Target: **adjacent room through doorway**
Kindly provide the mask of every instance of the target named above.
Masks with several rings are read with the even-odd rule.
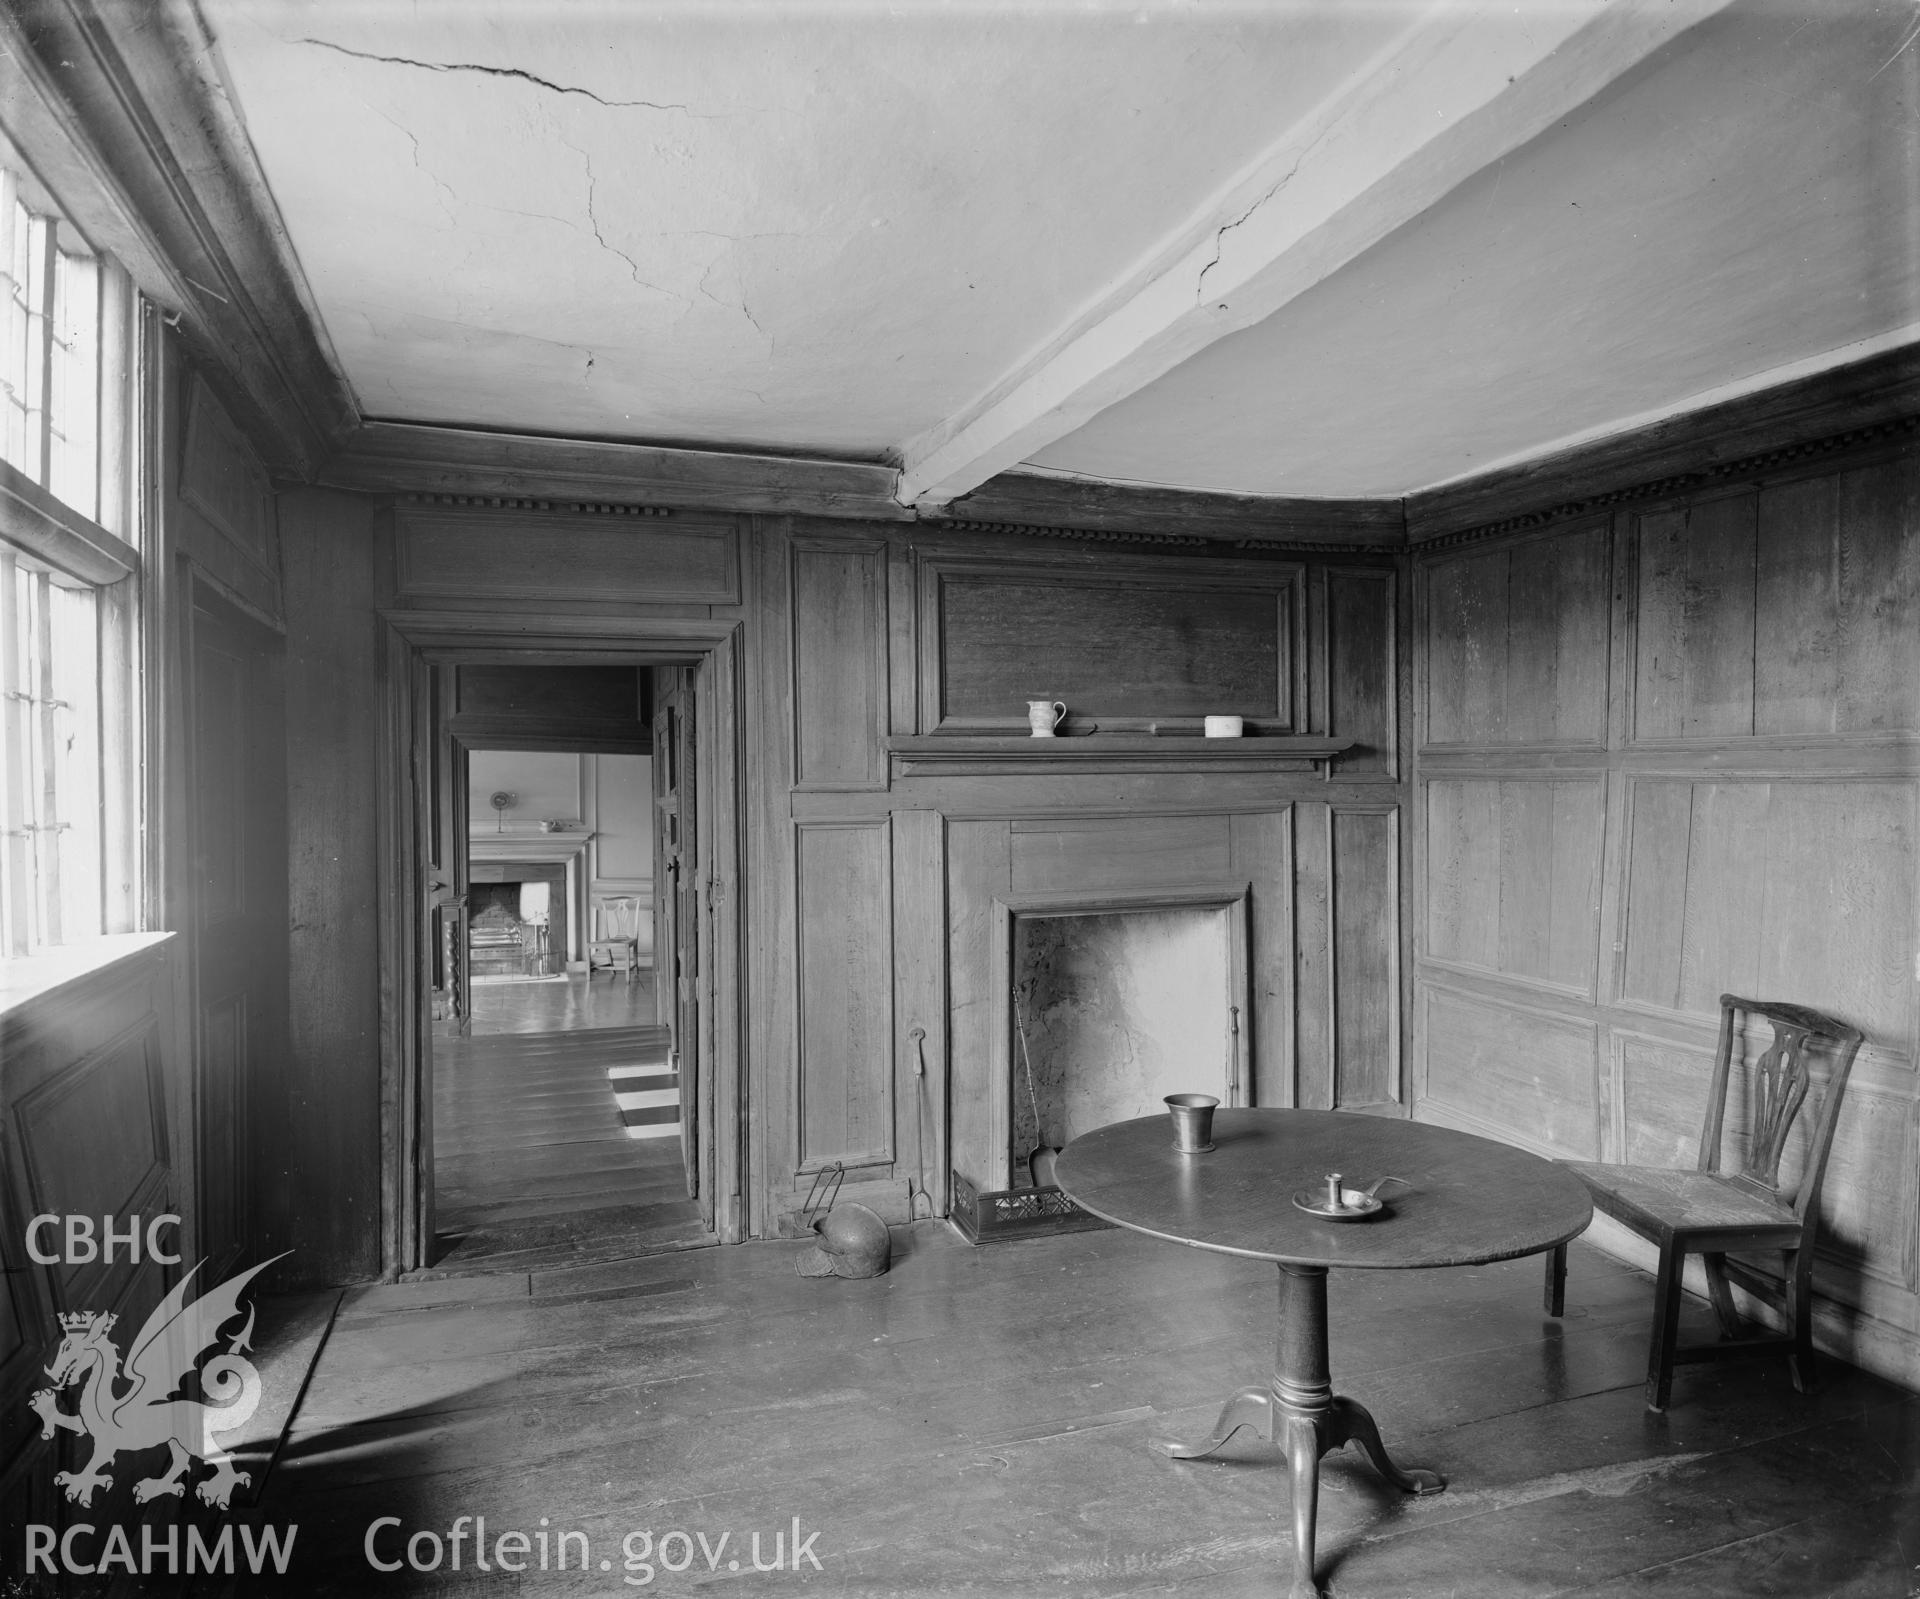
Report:
[[[678,878],[674,761],[655,768],[650,668],[467,666],[452,669],[447,704],[449,820],[460,867],[440,933],[441,966],[433,1044],[435,1270],[515,1269],[636,1255],[707,1242],[684,1125],[673,975],[685,963],[676,945],[696,931],[655,910]],[[605,722],[581,749],[550,746],[596,712]],[[662,698],[679,706],[678,673],[670,672]]]

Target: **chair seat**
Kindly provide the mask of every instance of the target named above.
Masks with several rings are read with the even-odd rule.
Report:
[[[1599,1209],[1624,1221],[1643,1220],[1671,1233],[1702,1233],[1738,1229],[1779,1229],[1782,1234],[1798,1236],[1801,1224],[1792,1207],[1730,1178],[1697,1171],[1595,1163],[1565,1162],[1566,1167],[1589,1188]]]

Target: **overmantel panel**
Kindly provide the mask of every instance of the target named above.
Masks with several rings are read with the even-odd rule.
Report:
[[[1044,549],[968,553],[948,546],[915,550],[920,733],[1022,733],[1028,698],[1060,699],[1068,705],[1068,730],[1150,731],[1156,721],[1190,719],[1209,713],[1241,714],[1268,732],[1301,730],[1305,567],[1294,562],[1118,555],[1108,550]]]

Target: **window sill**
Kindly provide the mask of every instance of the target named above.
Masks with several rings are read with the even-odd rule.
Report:
[[[148,953],[175,937],[172,932],[148,932],[104,936],[50,949],[34,955],[0,959],[0,1018],[4,1018],[62,990],[93,979],[119,964]]]

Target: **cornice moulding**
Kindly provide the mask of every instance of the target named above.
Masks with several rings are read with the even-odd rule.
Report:
[[[912,516],[891,498],[896,472],[883,465],[604,441],[583,441],[396,422],[364,423],[323,467],[319,481],[329,486],[379,493],[617,504],[771,514],[803,514],[909,522]]]

